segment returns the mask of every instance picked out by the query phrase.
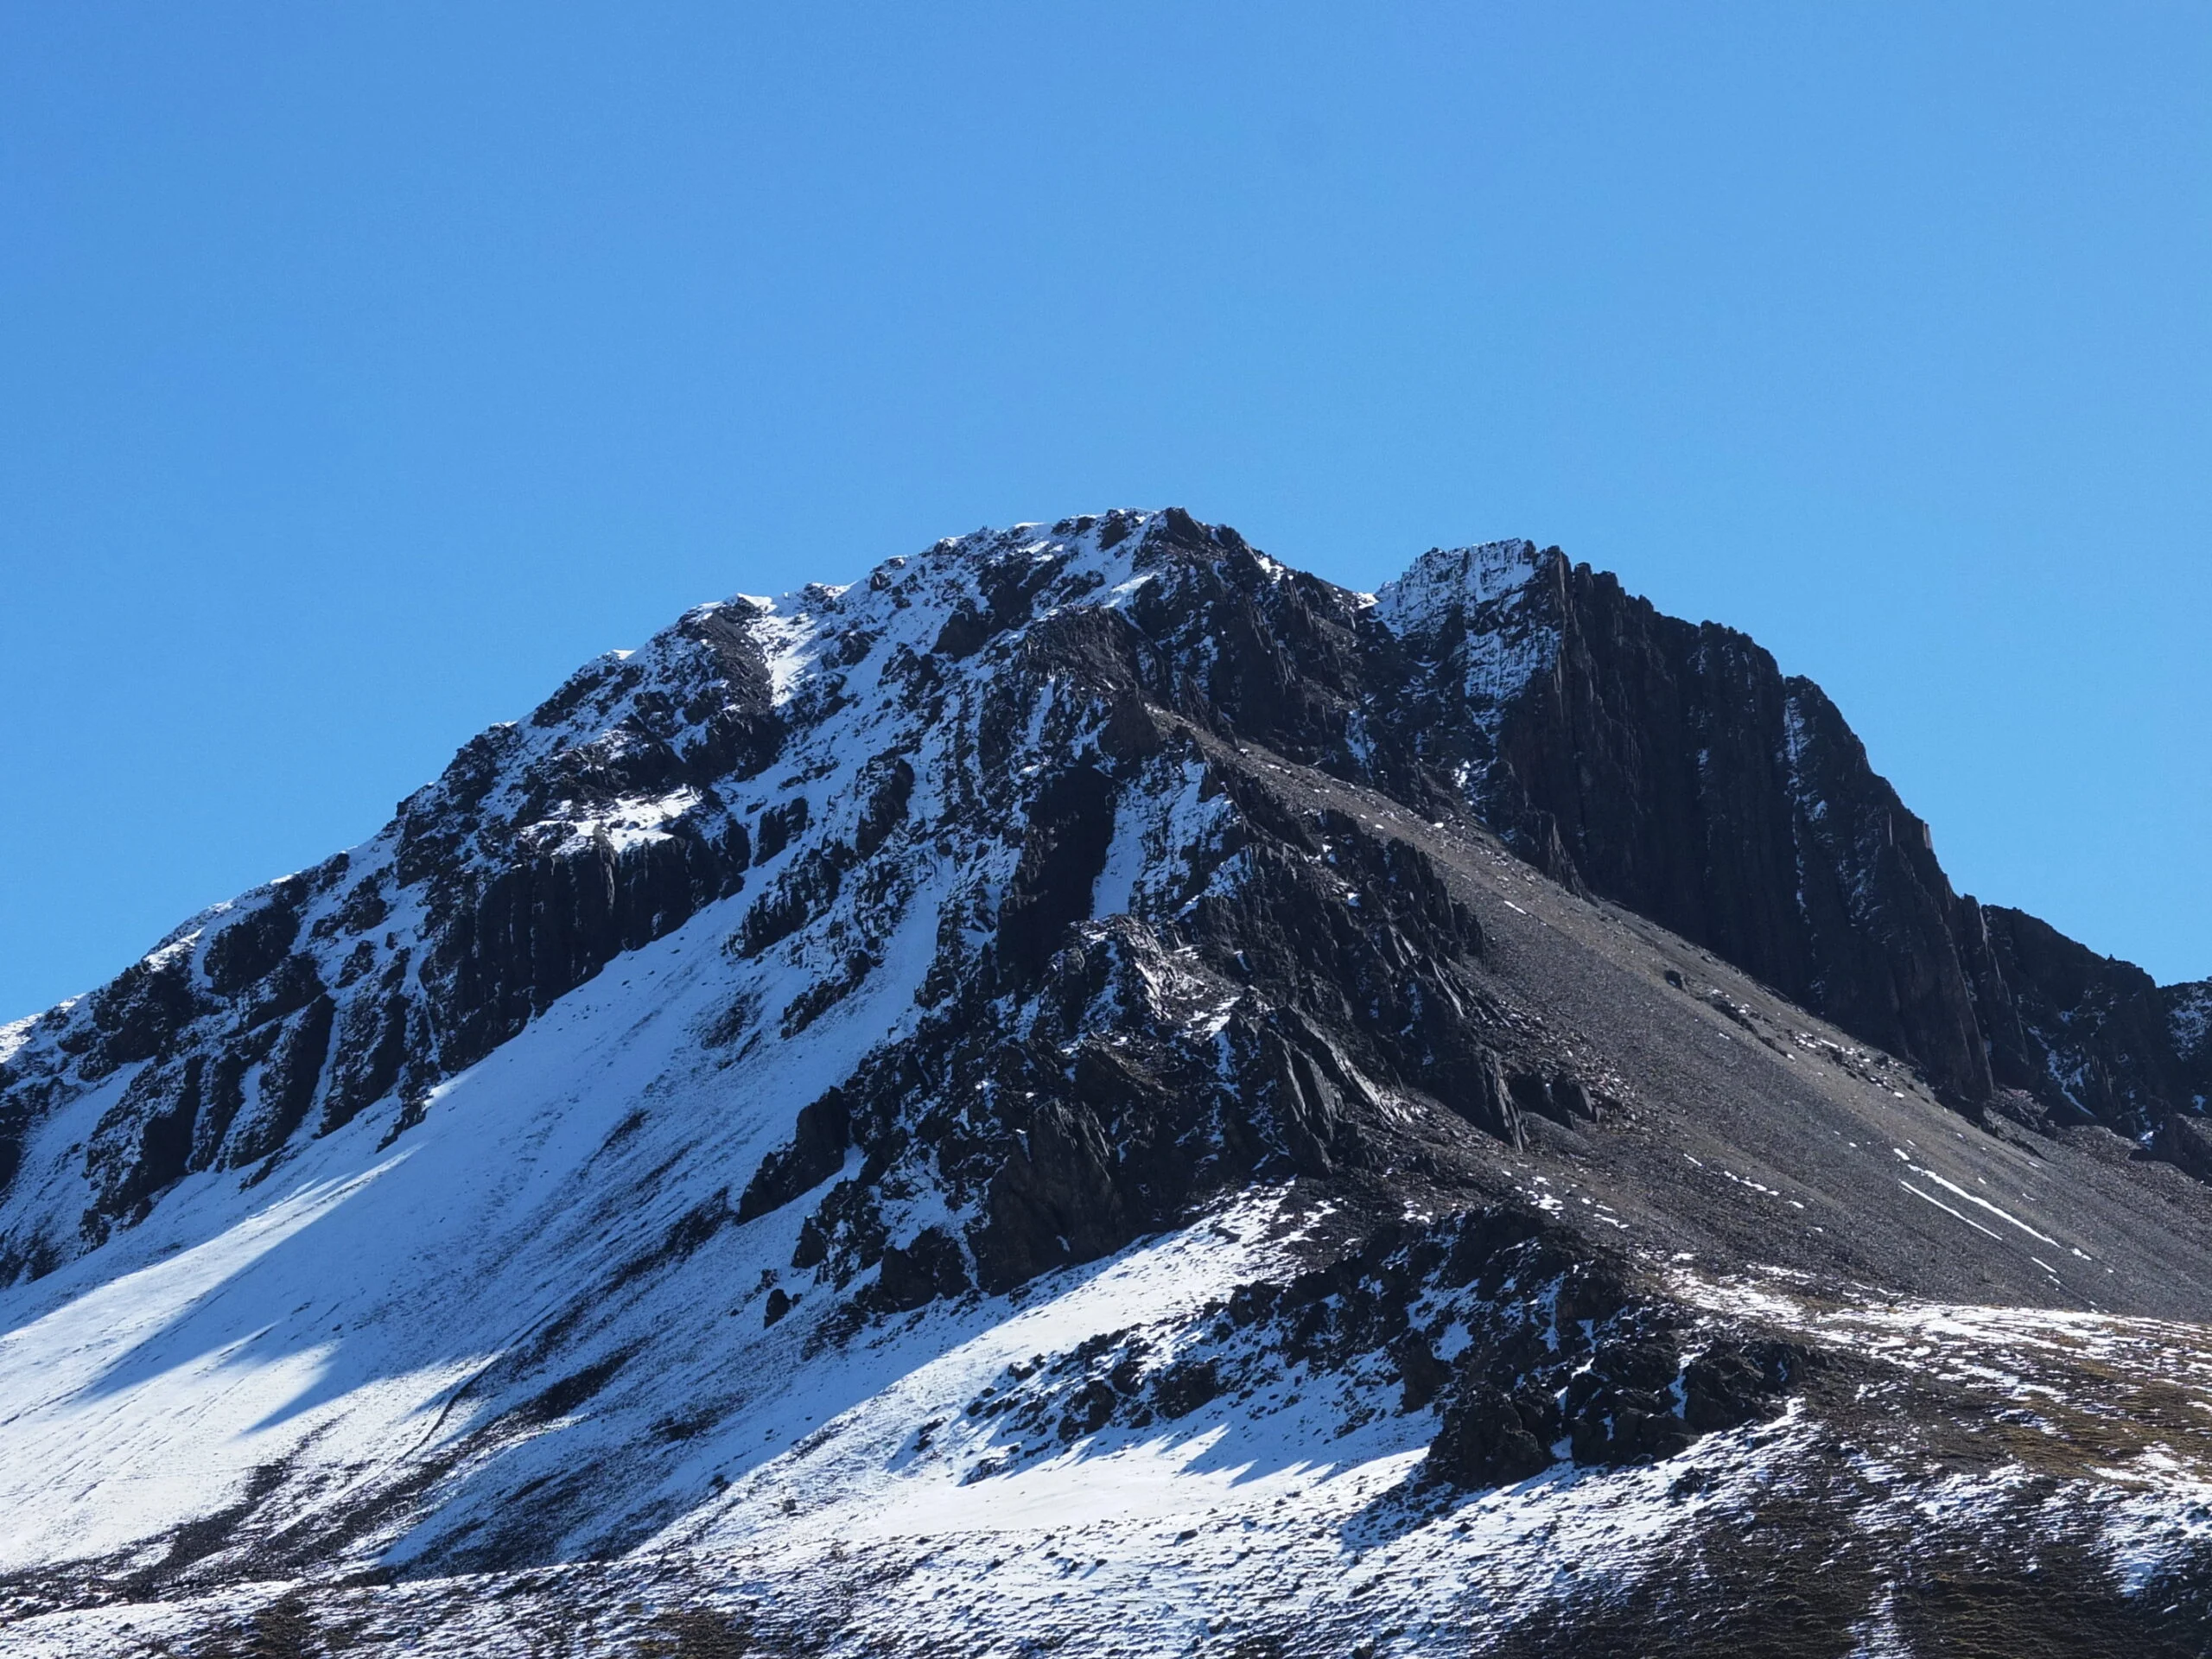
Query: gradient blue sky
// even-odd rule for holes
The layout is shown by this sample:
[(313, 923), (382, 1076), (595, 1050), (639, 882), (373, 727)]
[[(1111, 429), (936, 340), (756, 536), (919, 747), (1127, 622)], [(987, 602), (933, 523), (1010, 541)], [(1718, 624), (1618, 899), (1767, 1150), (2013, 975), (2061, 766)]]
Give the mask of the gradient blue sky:
[(1967, 891), (2024, 907), (2168, 980), (2212, 974), (2211, 581), (2204, 557), (2212, 522), (2212, 11), (2201, 5), (1077, 5), (3, 4), (0, 16), (0, 1018), (96, 984), (197, 906), (364, 838), (475, 728), (522, 713), (585, 656), (639, 639), (699, 599), (843, 578), (948, 532), (1120, 505), (1182, 504), (1326, 576), (1371, 587), (1428, 545), (1525, 534), (1611, 569), (1669, 610), (1739, 626), (1834, 693)]

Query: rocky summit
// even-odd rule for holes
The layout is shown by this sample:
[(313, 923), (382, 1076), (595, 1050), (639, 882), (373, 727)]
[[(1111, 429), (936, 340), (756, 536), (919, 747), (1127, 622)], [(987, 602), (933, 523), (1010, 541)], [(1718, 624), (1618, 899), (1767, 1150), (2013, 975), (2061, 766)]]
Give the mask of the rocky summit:
[(2212, 1651), (2212, 984), (2163, 986), (2019, 912), (1961, 894), (1834, 704), (1739, 632), (1664, 617), (1610, 576), (1522, 541), (1426, 553), (1378, 594), (1348, 593), (1173, 508), (980, 532), (884, 563), (855, 584), (702, 606), (642, 647), (590, 662), (524, 720), (481, 733), (365, 843), (193, 917), (105, 987), (0, 1031), (0, 1649), (29, 1656), (2094, 1655)]

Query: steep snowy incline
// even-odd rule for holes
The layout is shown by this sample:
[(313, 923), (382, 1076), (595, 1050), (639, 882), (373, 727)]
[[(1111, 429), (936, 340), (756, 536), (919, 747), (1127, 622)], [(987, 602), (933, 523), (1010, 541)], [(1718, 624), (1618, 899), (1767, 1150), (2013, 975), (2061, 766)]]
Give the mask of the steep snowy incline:
[[(368, 844), (195, 917), (110, 986), (0, 1033), (0, 1182), (7, 1196), (0, 1276), (35, 1275), (145, 1215), (156, 1198), (188, 1176), (268, 1171), (309, 1139), (369, 1115), (389, 1135), (417, 1121), (435, 1085), (478, 1061), (620, 954), (643, 946), (750, 881), (781, 880), (801, 866), (834, 886), (830, 847), (865, 859), (905, 815), (913, 766), (948, 709), (974, 705), (989, 665), (957, 663), (961, 640), (1002, 626), (1049, 581), (1061, 601), (1103, 593), (1103, 607), (1126, 601), (1153, 518), (1134, 514), (1069, 541), (982, 535), (882, 566), (861, 591), (815, 588), (782, 600), (702, 606), (639, 653), (613, 653), (584, 668), (524, 722), (493, 728), (473, 741)], [(933, 779), (934, 804), (975, 786), (947, 773)], [(923, 880), (923, 863), (906, 860), (895, 886)], [(784, 1017), (796, 985), (768, 1010)], [(992, 734), (1001, 757), (1014, 734)]]
[[(111, 990), (15, 1033), (17, 1096), (37, 1107), (6, 1213), (16, 1261), (50, 1270), (8, 1294), (4, 1367), (12, 1564), (92, 1557), (182, 1569), (175, 1529), (231, 1505), (254, 1509), (265, 1549), (312, 1554), (433, 1481), (448, 1513), (472, 1515), (472, 1481), (529, 1487), (539, 1458), (579, 1475), (572, 1444), (521, 1450), (609, 1381), (648, 1337), (656, 1379), (639, 1423), (602, 1407), (588, 1432), (651, 1490), (657, 1422), (690, 1420), (733, 1396), (729, 1363), (757, 1390), (763, 1338), (732, 1347), (722, 1319), (760, 1320), (803, 1218), (779, 1205), (849, 1165), (842, 1122), (825, 1169), (765, 1156), (876, 1054), (906, 1044), (976, 950), (1029, 950), (1020, 918), (1065, 896), (1021, 877), (1025, 805), (1095, 745), (1100, 711), (1061, 678), (1022, 666), (1018, 640), (980, 647), (1046, 588), (1109, 613), (1157, 575), (1138, 569), (1147, 518), (1128, 517), (1074, 538), (982, 537), (880, 568), (865, 588), (702, 608), (639, 655), (594, 664), (524, 725), (487, 733), (367, 848), (197, 918)], [(1157, 767), (1160, 830), (1147, 830), (1140, 786), (1115, 821), (1137, 853), (1123, 905), (1179, 904), (1224, 859), (1188, 759)], [(965, 1274), (944, 1191), (871, 1171), (858, 1250), (873, 1267), (925, 1236), (950, 1258), (918, 1254), (916, 1272)], [(346, 1041), (308, 1060), (302, 1046), (370, 1019), (406, 1033), (382, 1096), (355, 1100)], [(596, 1484), (574, 1522), (591, 1540), (638, 1522)], [(545, 1497), (486, 1508), (559, 1546)], [(136, 1207), (121, 1211), (100, 1181), (120, 1167)], [(700, 1319), (699, 1277), (734, 1292)]]

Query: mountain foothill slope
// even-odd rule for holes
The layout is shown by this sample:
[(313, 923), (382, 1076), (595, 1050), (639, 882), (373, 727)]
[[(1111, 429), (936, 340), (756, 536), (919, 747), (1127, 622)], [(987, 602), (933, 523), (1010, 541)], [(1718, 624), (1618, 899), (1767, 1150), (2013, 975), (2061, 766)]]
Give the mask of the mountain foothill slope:
[(880, 565), (859, 584), (701, 607), (639, 650), (590, 663), (525, 720), (483, 733), (366, 844), (197, 916), (108, 985), (0, 1033), (0, 1625), (22, 1652), (1929, 1652), (2031, 1632), (2045, 1651), (2201, 1652), (2212, 1623), (2212, 1145), (2206, 986), (2164, 987), (2019, 912), (1960, 896), (1832, 703), (1739, 633), (1663, 617), (1609, 577), (1523, 542), (1429, 553), (1377, 595), (1346, 593), (1173, 509), (975, 533)]

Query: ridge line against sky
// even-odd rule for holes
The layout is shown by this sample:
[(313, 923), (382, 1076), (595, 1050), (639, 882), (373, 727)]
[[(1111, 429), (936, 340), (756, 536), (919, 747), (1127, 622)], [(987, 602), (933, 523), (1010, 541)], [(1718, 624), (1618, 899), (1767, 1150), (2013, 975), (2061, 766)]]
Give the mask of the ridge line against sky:
[(526, 709), (597, 651), (637, 643), (702, 598), (839, 578), (956, 529), (1128, 500), (1179, 503), (1301, 569), (1369, 590), (1425, 548), (1529, 534), (1680, 615), (1738, 628), (1830, 693), (1935, 840), (1954, 882), (2173, 980), (2212, 975), (2212, 704), (2203, 641), (2212, 635), (2212, 327), (2200, 276), (2212, 264), (2212, 13), (2177, 5), (1915, 5), (1833, 16), (1721, 3), (1663, 16), (1632, 5), (1405, 7), (1372, 16), (1308, 5), (862, 8), (403, 6), (368, 12), (213, 3), (189, 12), (0, 5), (0, 1019), (101, 983), (185, 915), (365, 837), (471, 733)]

